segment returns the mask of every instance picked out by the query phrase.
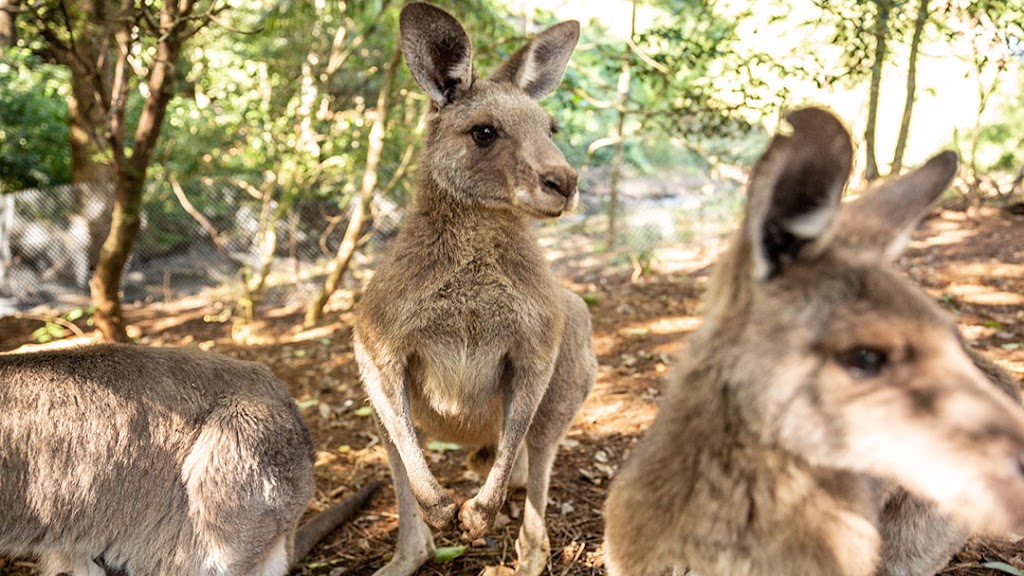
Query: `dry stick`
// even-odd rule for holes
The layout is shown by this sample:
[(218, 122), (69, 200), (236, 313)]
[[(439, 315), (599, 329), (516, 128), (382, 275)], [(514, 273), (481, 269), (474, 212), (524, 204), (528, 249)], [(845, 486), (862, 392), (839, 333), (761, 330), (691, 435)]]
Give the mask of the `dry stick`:
[(17, 314), (16, 317), (40, 321), (40, 322), (57, 324), (69, 330), (77, 336), (84, 336), (85, 334), (77, 325), (58, 316), (49, 317), (30, 314)]
[(187, 197), (181, 185), (173, 175), (168, 175), (168, 181), (177, 199), (182, 207), (208, 234), (217, 250), (222, 253), (227, 253), (216, 229), (208, 219), (199, 211), (194, 206)]

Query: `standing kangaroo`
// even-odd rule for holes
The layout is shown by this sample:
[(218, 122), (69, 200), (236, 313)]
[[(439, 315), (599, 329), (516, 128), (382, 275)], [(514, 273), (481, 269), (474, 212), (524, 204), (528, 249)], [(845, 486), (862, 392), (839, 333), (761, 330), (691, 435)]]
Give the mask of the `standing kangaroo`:
[(941, 152), (913, 173), (881, 183), (850, 203), (839, 205), (851, 164), (852, 148), (847, 132), (833, 115), (812, 107), (788, 115), (793, 134), (776, 136), (751, 175), (745, 221), (709, 285), (704, 324), (692, 338), (687, 362), (671, 381), (657, 419), (614, 480), (606, 505), (605, 559), (610, 576), (655, 575), (670, 567), (690, 569), (701, 575), (931, 575), (940, 569), (965, 538), (966, 529), (999, 533), (1024, 522), (1024, 416), (1014, 389), (1000, 391), (980, 368), (992, 371), (991, 363), (971, 361), (950, 318), (925, 294), (889, 265), (930, 203), (943, 191), (956, 171), (956, 155)]
[(289, 394), (264, 366), (195, 351), (104, 345), (29, 354), (0, 354), (0, 555), (39, 556), (42, 575), (102, 576), (107, 572), (130, 576), (283, 576), (294, 562), (306, 555), (316, 542), (363, 506), (377, 485), (372, 485), (322, 512), (296, 531), (297, 524), (314, 493), (312, 439)]
[[(434, 6), (413, 2), (400, 15), (400, 43), (412, 75), (433, 101), (414, 206), (388, 255), (365, 290), (356, 321), (354, 344), (362, 379), (383, 433), (398, 502), (399, 530), (397, 552), (378, 575), (409, 575), (435, 554), (430, 528), (443, 529), (457, 520), (465, 538), (477, 539), (491, 527), (513, 476), (527, 475), (527, 504), (517, 543), (519, 575), (537, 575), (544, 569), (550, 549), (544, 520), (549, 478), (558, 443), (593, 384), (596, 371), (588, 310), (580, 297), (557, 285), (531, 229), (533, 218), (556, 218), (577, 203), (576, 175), (552, 141), (554, 120), (535, 103), (558, 85), (579, 34), (578, 22), (565, 22), (547, 29), (516, 53), (487, 80), (474, 77), (470, 40), (456, 19)], [(485, 449), (494, 461), (478, 494), (459, 507), (431, 473), (418, 443), (417, 428), (427, 435)]]

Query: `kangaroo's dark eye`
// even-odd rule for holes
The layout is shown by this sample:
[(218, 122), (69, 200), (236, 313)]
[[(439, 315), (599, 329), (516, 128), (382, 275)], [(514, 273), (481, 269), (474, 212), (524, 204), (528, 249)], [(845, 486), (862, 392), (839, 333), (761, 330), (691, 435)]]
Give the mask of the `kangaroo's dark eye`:
[(855, 378), (862, 379), (877, 376), (888, 363), (888, 356), (886, 352), (873, 348), (862, 346), (856, 346), (837, 355), (837, 362)]
[(550, 135), (553, 137), (559, 133), (560, 131), (559, 125), (553, 122), (551, 125), (550, 130)]
[(480, 147), (485, 148), (492, 144), (497, 138), (497, 131), (493, 126), (484, 124), (473, 126), (470, 131), (470, 134), (476, 144)]

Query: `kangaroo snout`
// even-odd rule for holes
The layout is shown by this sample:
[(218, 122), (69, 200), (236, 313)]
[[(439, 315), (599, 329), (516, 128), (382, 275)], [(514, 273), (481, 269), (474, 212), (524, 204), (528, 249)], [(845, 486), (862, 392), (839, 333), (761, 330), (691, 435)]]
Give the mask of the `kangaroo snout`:
[(577, 174), (572, 168), (567, 166), (554, 167), (543, 171), (540, 176), (541, 187), (547, 192), (553, 194), (557, 194), (565, 198), (569, 198), (575, 193), (577, 185)]

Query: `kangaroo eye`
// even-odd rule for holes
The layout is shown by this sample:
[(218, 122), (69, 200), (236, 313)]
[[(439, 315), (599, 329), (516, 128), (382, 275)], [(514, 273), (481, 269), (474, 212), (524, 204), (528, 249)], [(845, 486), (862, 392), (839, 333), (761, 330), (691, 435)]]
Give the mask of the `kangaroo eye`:
[(497, 138), (497, 131), (492, 125), (476, 125), (471, 128), (470, 134), (474, 141), (479, 147), (484, 148), (492, 144)]
[(884, 351), (869, 347), (857, 346), (839, 354), (837, 358), (838, 363), (855, 378), (861, 379), (870, 378), (878, 375), (888, 362), (888, 355)]

